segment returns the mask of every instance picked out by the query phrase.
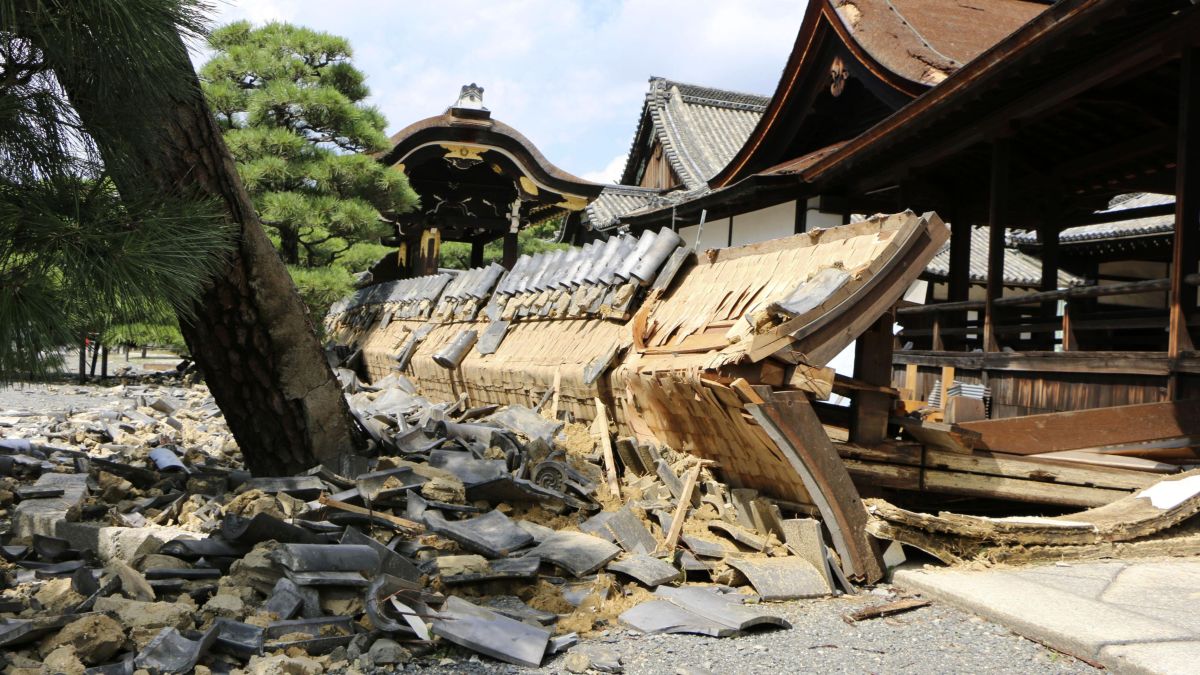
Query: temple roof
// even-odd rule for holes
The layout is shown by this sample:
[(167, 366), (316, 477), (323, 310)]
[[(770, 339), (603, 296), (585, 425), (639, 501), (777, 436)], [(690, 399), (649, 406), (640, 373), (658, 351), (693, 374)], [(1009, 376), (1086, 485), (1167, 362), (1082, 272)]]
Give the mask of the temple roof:
[(403, 218), (423, 226), (432, 225), (441, 228), (446, 239), (469, 240), (479, 237), (488, 240), (508, 229), (514, 205), (519, 207), (521, 223), (533, 223), (562, 214), (581, 212), (604, 187), (571, 174), (552, 164), (529, 139), (512, 127), (492, 117), (490, 111), (482, 106), (482, 89), (473, 84), (464, 87), (458, 101), (443, 113), (409, 125), (391, 137), (392, 148), (380, 155), (380, 161), (404, 171), (421, 198), (421, 209)]
[(637, 131), (620, 182), (626, 185), (640, 185), (650, 151), (655, 142), (660, 143), (672, 169), (688, 191), (705, 188), (709, 178), (724, 166), (739, 150), (758, 121), (768, 102), (768, 97), (670, 81), (659, 77), (652, 77), (639, 120)]
[(971, 0), (965, 3), (940, 0), (812, 0), (809, 4), (791, 54), (767, 110), (739, 152), (709, 181), (713, 188), (722, 187), (791, 158), (852, 138), (949, 76), (1047, 8), (1043, 0)]
[[(1062, 230), (1059, 235), (1060, 244), (1106, 240), (1115, 240), (1161, 234), (1174, 235), (1175, 214), (1168, 214), (1134, 218), (1112, 222), (1072, 227)], [(1096, 212), (1101, 215), (1110, 215), (1119, 214), (1123, 211), (1142, 207), (1172, 204), (1176, 201), (1173, 195), (1146, 193), (1123, 195), (1114, 201), (1108, 210)], [(1040, 244), (1036, 231), (1022, 231), (1009, 234), (1008, 238), (1012, 244), (1023, 246), (1036, 246)]]

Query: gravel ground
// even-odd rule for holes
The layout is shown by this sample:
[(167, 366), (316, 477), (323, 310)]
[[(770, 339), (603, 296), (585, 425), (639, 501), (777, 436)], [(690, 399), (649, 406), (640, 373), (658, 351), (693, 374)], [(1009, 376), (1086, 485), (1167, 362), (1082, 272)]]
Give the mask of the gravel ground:
[[(866, 594), (851, 597), (766, 604), (765, 609), (786, 618), (794, 628), (753, 633), (741, 637), (720, 639), (689, 635), (643, 635), (618, 627), (587, 641), (607, 644), (620, 653), (625, 674), (713, 673), (717, 674), (766, 673), (773, 675), (796, 673), (1080, 673), (1096, 671), (1084, 663), (1013, 634), (1005, 628), (940, 603), (895, 616), (848, 625), (841, 616), (863, 606), (886, 602), (889, 598)], [(11, 409), (42, 411), (108, 407), (125, 403), (116, 389), (92, 385), (18, 383), (0, 390), (0, 412)], [(564, 673), (562, 654), (537, 670), (517, 668), (452, 647), (443, 647), (431, 654), (416, 658), (403, 669), (374, 672), (469, 673)]]
[[(621, 628), (587, 642), (607, 643), (621, 655), (625, 673), (630, 675), (688, 673), (740, 674), (843, 673), (1084, 673), (1099, 672), (1084, 663), (1016, 635), (1001, 626), (939, 603), (892, 617), (847, 624), (841, 616), (860, 607), (885, 602), (886, 598), (865, 594), (861, 596), (767, 604), (766, 608), (790, 621), (794, 629), (752, 633), (741, 637), (720, 639), (689, 635), (642, 635)], [(562, 654), (536, 671), (505, 665), (458, 650), (445, 650), (413, 661), (402, 672), (443, 673), (564, 673)]]
[(111, 404), (125, 402), (114, 388), (91, 385), (79, 386), (66, 384), (15, 383), (10, 386), (0, 386), (0, 414), (7, 410), (18, 410), (39, 413), (57, 411), (108, 408)]

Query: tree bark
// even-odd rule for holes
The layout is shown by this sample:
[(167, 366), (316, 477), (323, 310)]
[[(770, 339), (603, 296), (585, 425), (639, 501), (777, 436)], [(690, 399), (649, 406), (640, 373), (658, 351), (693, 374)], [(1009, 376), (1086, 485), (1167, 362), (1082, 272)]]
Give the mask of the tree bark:
[[(319, 462), (331, 464), (342, 454), (356, 452), (366, 445), (326, 359), (305, 308), (281, 260), (265, 234), (219, 130), (205, 102), (181, 39), (169, 56), (191, 81), (186, 93), (174, 95), (165, 106), (148, 107), (146, 114), (155, 116), (149, 126), (161, 134), (161, 141), (153, 144), (126, 142), (103, 109), (106, 92), (105, 73), (95, 72), (59, 78), (85, 126), (108, 125), (96, 139), (122, 194), (158, 193), (216, 201), (236, 230), (236, 249), (208, 289), (195, 302), (194, 317), (181, 317), (181, 330), (241, 450), (248, 469), (255, 475), (292, 475)], [(131, 148), (146, 148), (135, 159), (141, 170), (130, 170), (125, 162), (107, 160)], [(134, 125), (131, 134), (148, 125)]]

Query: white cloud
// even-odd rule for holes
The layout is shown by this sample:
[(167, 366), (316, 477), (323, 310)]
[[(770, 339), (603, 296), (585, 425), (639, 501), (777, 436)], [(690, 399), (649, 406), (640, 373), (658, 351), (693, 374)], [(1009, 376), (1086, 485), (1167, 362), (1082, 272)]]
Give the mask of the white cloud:
[(495, 116), (528, 136), (555, 165), (578, 175), (611, 177), (614, 154), (627, 152), (650, 75), (764, 94), (772, 93), (796, 35), (805, 3), (788, 0), (474, 0), (408, 3), (375, 0), (341, 0), (333, 5), (315, 0), (221, 0), (217, 7), (216, 22), (284, 20), (347, 37), (355, 49), (355, 64), (367, 74), (373, 102), (389, 118), (389, 134), (425, 117), (440, 114), (456, 98), (460, 86), (473, 81), (486, 88), (484, 100)]
[(605, 183), (615, 183), (619, 180), (627, 161), (628, 153), (623, 153), (616, 156), (602, 169), (583, 173), (581, 177), (592, 182)]

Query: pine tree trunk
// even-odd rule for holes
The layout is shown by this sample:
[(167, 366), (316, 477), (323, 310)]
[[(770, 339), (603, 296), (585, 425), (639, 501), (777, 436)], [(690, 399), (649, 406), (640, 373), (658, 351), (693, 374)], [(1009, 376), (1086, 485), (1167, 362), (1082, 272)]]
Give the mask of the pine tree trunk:
[[(226, 267), (196, 302), (195, 318), (181, 320), (182, 333), (242, 452), (247, 468), (256, 475), (290, 475), (363, 448), (364, 441), (354, 422), (338, 382), (328, 366), (304, 306), (284, 266), (264, 232), (216, 124), (206, 105), (181, 40), (174, 55), (182, 72), (190, 74), (194, 92), (176, 96), (164, 110), (146, 110), (162, 140), (137, 158), (143, 166), (138, 170), (122, 169), (123, 163), (108, 162), (119, 190), (143, 195), (151, 189), (166, 194), (215, 200), (237, 228), (237, 247)], [(125, 143), (102, 108), (105, 94), (104, 74), (96, 72), (84, 77), (59, 79), (85, 125), (107, 124), (107, 133), (96, 137), (102, 154), (108, 156), (147, 144)]]

